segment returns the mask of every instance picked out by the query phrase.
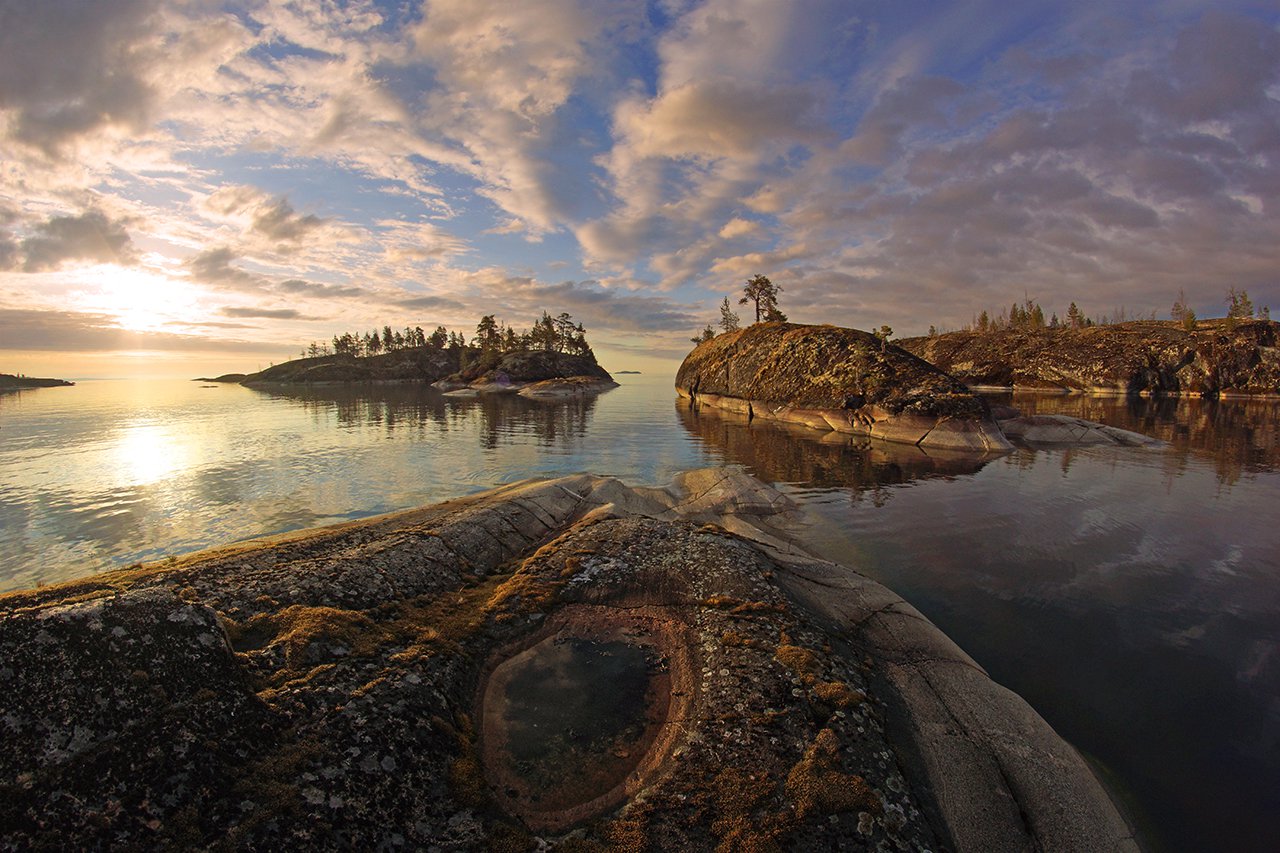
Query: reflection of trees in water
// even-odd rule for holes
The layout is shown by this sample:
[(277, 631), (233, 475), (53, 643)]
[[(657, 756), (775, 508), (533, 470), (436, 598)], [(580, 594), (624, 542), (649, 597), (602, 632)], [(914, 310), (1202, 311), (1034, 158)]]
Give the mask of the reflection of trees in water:
[(566, 444), (570, 440), (584, 435), (591, 420), (597, 400), (595, 395), (585, 395), (563, 399), (543, 400), (532, 400), (513, 394), (482, 395), (475, 400), (456, 400), (458, 408), (478, 408), (481, 416), (481, 444), (489, 450), (505, 442), (510, 443), (516, 435), (534, 435), (540, 446), (548, 447)]
[(259, 388), (255, 389), (274, 398), (299, 403), (317, 422), (332, 415), (343, 427), (381, 427), (390, 432), (398, 428), (424, 429), (431, 424), (447, 426), (445, 398), (435, 389), (419, 384), (354, 384), (350, 385), (323, 385)]
[(430, 386), (418, 384), (398, 384), (376, 385), (349, 385), (281, 387), (257, 390), (273, 397), (298, 403), (317, 420), (333, 416), (343, 427), (382, 428), (389, 432), (399, 429), (425, 430), (431, 426), (439, 430), (464, 429), (478, 420), (481, 446), (489, 449), (513, 442), (520, 436), (534, 436), (541, 446), (554, 446), (585, 434), (596, 404), (596, 395), (550, 400), (532, 400), (513, 394), (494, 394), (475, 397), (448, 397)]
[(730, 461), (745, 465), (763, 479), (811, 487), (853, 487), (857, 492), (868, 491), (878, 505), (889, 496), (883, 487), (931, 477), (951, 477), (976, 473), (993, 458), (964, 454), (949, 454), (935, 451), (927, 452), (915, 446), (880, 442), (796, 425), (757, 419), (750, 421), (743, 415), (703, 406), (695, 407), (682, 398), (675, 405), (684, 428), (708, 444), (721, 450)]
[(1134, 431), (1169, 442), (1183, 461), (1190, 454), (1214, 459), (1219, 481), (1228, 484), (1236, 482), (1243, 473), (1280, 470), (1280, 401), (1249, 399), (1146, 398), (1142, 397), (1026, 394), (999, 395), (993, 399), (1011, 404), (1025, 415), (1054, 413), (1074, 416)]

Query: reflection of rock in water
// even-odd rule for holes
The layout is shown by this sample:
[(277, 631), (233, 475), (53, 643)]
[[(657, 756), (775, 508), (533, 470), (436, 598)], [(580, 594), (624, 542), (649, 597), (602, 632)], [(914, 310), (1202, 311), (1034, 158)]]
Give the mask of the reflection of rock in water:
[(729, 461), (745, 465), (763, 479), (814, 487), (840, 487), (873, 488), (924, 478), (973, 474), (999, 456), (926, 450), (909, 445), (880, 442), (840, 433), (828, 433), (775, 421), (750, 420), (745, 416), (724, 410), (696, 406), (683, 397), (675, 403), (683, 427), (707, 443), (722, 450)]
[(1204, 456), (1213, 458), (1222, 482), (1234, 482), (1242, 473), (1280, 470), (1280, 405), (1274, 400), (1163, 398), (1019, 393), (1011, 395), (989, 395), (991, 400), (1010, 404), (1025, 415), (1064, 414), (1140, 433), (1168, 442), (1174, 454)]
[(544, 446), (554, 446), (584, 435), (591, 421), (598, 398), (594, 395), (532, 400), (511, 394), (490, 394), (467, 398), (447, 397), (439, 390), (423, 384), (389, 384), (278, 386), (254, 387), (255, 391), (278, 399), (295, 401), (318, 418), (332, 414), (341, 425), (352, 427), (422, 430), (430, 426), (446, 428), (480, 416), (480, 443), (487, 448), (497, 447), (532, 434)]

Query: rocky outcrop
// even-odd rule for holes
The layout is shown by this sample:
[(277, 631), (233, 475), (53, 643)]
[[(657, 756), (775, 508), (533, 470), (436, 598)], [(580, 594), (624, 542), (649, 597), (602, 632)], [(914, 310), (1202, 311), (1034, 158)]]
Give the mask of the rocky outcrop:
[(423, 347), (370, 356), (335, 355), (295, 359), (246, 376), (240, 382), (245, 385), (302, 384), (326, 384), (372, 382), (433, 382), (456, 371), (459, 363), (459, 351), (446, 349), (442, 350)]
[(495, 361), (478, 359), (467, 368), (434, 384), (447, 392), (518, 393), (531, 398), (560, 398), (600, 392), (617, 386), (608, 372), (601, 367), (592, 355), (578, 355), (547, 350), (521, 350), (501, 354)]
[(770, 418), (923, 447), (985, 452), (1005, 452), (1011, 448), (992, 421), (986, 403), (943, 372), (894, 345), (886, 346), (867, 332), (830, 326), (763, 323), (720, 335), (699, 345), (685, 359), (676, 376), (677, 392), (698, 404), (744, 412), (750, 417)]
[(0, 792), (0, 849), (166, 848), (325, 849), (798, 849), (1135, 850), (1127, 828), (1082, 759), (1019, 698), (1004, 690), (901, 598), (850, 570), (812, 557), (795, 547), (802, 523), (786, 496), (740, 473), (710, 470), (683, 475), (667, 489), (642, 489), (588, 475), (514, 485), (424, 509), (197, 554), (168, 565), (122, 572), (0, 597)]
[(1280, 323), (1260, 320), (1240, 321), (1230, 331), (1225, 320), (1203, 321), (1193, 333), (1172, 322), (1146, 321), (1073, 329), (1007, 330), (986, 333), (956, 332), (899, 341), (899, 345), (973, 387), (986, 387), (1136, 394), (1208, 396), (1229, 395), (1280, 395)]
[(59, 379), (31, 377), (0, 373), (0, 391), (19, 390), (54, 387), (63, 387), (74, 386), (74, 382)]

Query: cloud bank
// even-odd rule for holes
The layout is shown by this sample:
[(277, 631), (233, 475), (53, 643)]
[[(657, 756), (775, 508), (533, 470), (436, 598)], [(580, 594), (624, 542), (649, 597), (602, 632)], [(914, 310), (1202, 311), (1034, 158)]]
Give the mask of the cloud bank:
[(643, 335), (668, 348), (716, 316), (715, 305), (757, 272), (784, 286), (783, 308), (796, 320), (915, 331), (964, 324), (975, 314), (1029, 296), (1061, 311), (1072, 300), (1089, 312), (1166, 310), (1181, 289), (1202, 316), (1220, 313), (1226, 288), (1248, 289), (1257, 305), (1280, 306), (1280, 14), (1252, 4), (957, 3), (926, 12), (816, 0), (787, 4), (734, 0), (647, 4), (550, 0), (518, 4), (454, 0), (193, 4), (43, 2), (8, 10), (0, 45), (0, 310), (37, 314), (50, 340), (102, 344), (111, 325), (145, 316), (148, 287), (182, 294), (161, 318), (177, 333), (239, 321), (248, 340), (321, 340), (341, 328), (432, 323), (466, 327), (487, 312), (521, 323), (542, 310), (574, 312), (601, 339), (628, 346)]

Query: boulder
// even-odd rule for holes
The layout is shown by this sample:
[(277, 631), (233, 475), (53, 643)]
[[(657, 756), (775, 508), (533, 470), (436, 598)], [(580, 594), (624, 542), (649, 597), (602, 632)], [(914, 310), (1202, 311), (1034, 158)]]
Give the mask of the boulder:
[(1172, 322), (1142, 321), (1082, 328), (1003, 330), (985, 333), (964, 331), (900, 340), (899, 345), (975, 388), (1023, 389), (1078, 392), (1200, 396), (1280, 394), (1280, 324), (1267, 320), (1241, 320), (1232, 327), (1224, 320), (1202, 321), (1194, 332)]
[(804, 553), (805, 520), (786, 496), (739, 471), (714, 469), (687, 473), (665, 488), (630, 488), (614, 479), (585, 475), (520, 483), (439, 505), (189, 556), (176, 562), (0, 596), (0, 716), (7, 734), (0, 762), (0, 848), (489, 849), (789, 849), (1136, 850), (1129, 830), (1084, 761), (1023, 701), (1002, 688), (901, 598), (855, 572)]
[(1006, 452), (1012, 448), (996, 427), (985, 402), (945, 373), (896, 346), (886, 346), (867, 332), (830, 326), (762, 323), (718, 336), (697, 346), (685, 359), (676, 376), (677, 392), (697, 403), (757, 417), (799, 423), (818, 429), (865, 435), (887, 441), (979, 453)]

